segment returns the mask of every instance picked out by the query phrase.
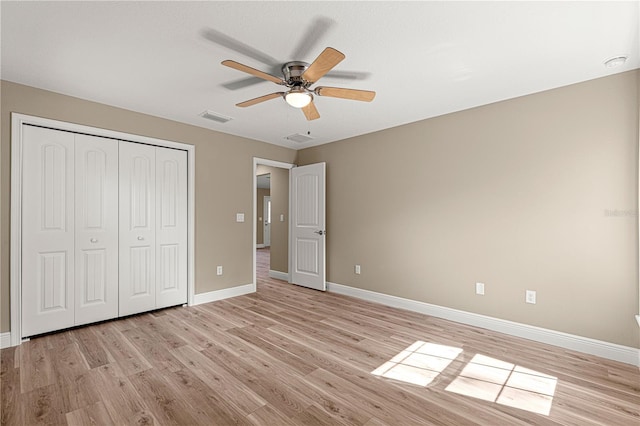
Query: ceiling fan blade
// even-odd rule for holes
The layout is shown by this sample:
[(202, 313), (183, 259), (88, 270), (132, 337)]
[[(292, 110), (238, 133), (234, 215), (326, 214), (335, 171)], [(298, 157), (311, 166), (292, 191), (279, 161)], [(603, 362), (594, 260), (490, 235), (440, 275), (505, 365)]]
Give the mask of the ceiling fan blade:
[(333, 70), (335, 71), (331, 71), (322, 77), (325, 79), (330, 79), (351, 80), (364, 80), (368, 79), (372, 74), (368, 72), (350, 71), (337, 71)]
[(286, 93), (282, 92), (277, 92), (259, 97), (249, 100), (236, 104), (236, 106), (241, 107), (246, 107), (250, 106), (279, 97), (281, 97)]
[(292, 53), (291, 58), (304, 58), (315, 46), (319, 41), (323, 39), (325, 35), (335, 23), (335, 21), (327, 17), (322, 16), (318, 16), (313, 19), (312, 24), (307, 29), (304, 35)]
[(222, 65), (244, 72), (266, 80), (271, 81), (277, 84), (284, 84), (284, 81), (282, 79), (272, 75), (242, 64), (232, 60), (226, 60), (222, 62)]
[(323, 76), (345, 58), (345, 55), (337, 50), (330, 47), (327, 47), (314, 61), (303, 74), (302, 78), (310, 82), (315, 82)]
[(308, 105), (302, 108), (302, 110), (304, 114), (308, 121), (314, 120), (320, 118), (320, 116), (317, 109), (314, 104), (312, 100)]
[(264, 83), (265, 80), (254, 77), (249, 77), (227, 82), (220, 85), (229, 90), (236, 90), (251, 86), (260, 83)]
[(375, 98), (376, 92), (372, 91), (361, 90), (340, 88), (330, 87), (317, 87), (314, 91), (314, 93), (320, 96), (324, 96), (361, 101), (370, 102)]
[(239, 41), (212, 28), (207, 28), (201, 31), (201, 33), (204, 38), (221, 46), (228, 48), (262, 63), (268, 65), (272, 66), (276, 65), (279, 61), (242, 42)]

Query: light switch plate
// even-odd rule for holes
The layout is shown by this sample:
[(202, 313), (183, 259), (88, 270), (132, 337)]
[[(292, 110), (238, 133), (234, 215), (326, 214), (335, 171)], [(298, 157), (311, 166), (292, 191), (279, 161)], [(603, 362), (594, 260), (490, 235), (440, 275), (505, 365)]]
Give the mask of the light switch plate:
[(485, 288), (484, 283), (478, 282), (476, 282), (476, 294), (479, 295), (484, 295), (485, 293)]
[(244, 222), (245, 219), (244, 214), (245, 213), (237, 213), (236, 218), (236, 222)]
[(284, 214), (281, 214), (280, 217), (280, 222), (284, 222)]
[(536, 304), (536, 291), (530, 290), (526, 290), (525, 299), (526, 303), (532, 304)]

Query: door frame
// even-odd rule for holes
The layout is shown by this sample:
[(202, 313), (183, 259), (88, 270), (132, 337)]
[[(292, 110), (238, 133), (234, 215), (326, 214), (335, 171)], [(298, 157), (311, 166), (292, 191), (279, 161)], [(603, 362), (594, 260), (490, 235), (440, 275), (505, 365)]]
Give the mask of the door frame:
[[(10, 218), (11, 222), (10, 277), (10, 314), (11, 318), (10, 341), (10, 346), (18, 346), (21, 342), (21, 288), (22, 278), (21, 274), (22, 254), (22, 195), (23, 125), (32, 125), (60, 130), (86, 134), (144, 144), (183, 150), (187, 152), (187, 162), (188, 174), (187, 179), (188, 201), (187, 205), (188, 235), (187, 251), (188, 261), (187, 272), (188, 304), (192, 305), (194, 301), (195, 243), (195, 146), (183, 143), (99, 128), (17, 113), (11, 113), (11, 209)], [(255, 281), (255, 251), (254, 253), (254, 283)]]
[[(252, 284), (253, 287), (252, 292), (257, 291), (257, 276), (256, 272), (257, 262), (256, 256), (257, 244), (257, 177), (257, 166), (262, 165), (272, 167), (281, 168), (289, 170), (297, 166), (295, 164), (256, 157), (253, 157), (252, 179), (253, 185), (253, 199), (252, 203), (253, 209), (253, 233), (252, 237), (253, 257), (253, 268), (252, 275), (253, 279)], [(291, 255), (290, 251), (291, 243), (291, 223), (290, 219), (291, 215), (291, 205), (290, 201), (291, 197), (291, 185), (289, 185), (288, 206), (289, 238), (287, 242), (288, 248), (288, 266), (287, 281), (291, 283)]]
[[(266, 235), (267, 237), (266, 227), (267, 225), (266, 220), (267, 216), (271, 218), (271, 195), (267, 196), (263, 196), (263, 245), (266, 247), (271, 245), (270, 243), (271, 237), (270, 239), (271, 229), (271, 221), (268, 223), (269, 227), (269, 233), (268, 245), (267, 240)], [(267, 212), (269, 213), (268, 216)]]

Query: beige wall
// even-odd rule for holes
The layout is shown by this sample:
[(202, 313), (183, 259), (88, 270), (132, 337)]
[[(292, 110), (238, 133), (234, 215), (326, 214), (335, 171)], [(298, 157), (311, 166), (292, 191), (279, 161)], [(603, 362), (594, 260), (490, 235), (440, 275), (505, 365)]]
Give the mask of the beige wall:
[[(271, 175), (270, 184), (270, 191), (272, 207), (271, 241), (270, 252), (270, 269), (279, 272), (288, 273), (288, 228), (289, 222), (288, 218), (289, 198), (289, 170), (281, 168), (262, 165), (258, 165), (257, 170), (258, 175), (268, 173)], [(284, 215), (284, 221), (280, 221), (280, 215)]]
[[(195, 293), (201, 293), (245, 284), (252, 283), (253, 219), (252, 215), (253, 201), (252, 176), (253, 156), (292, 163), (297, 155), (295, 151), (172, 121), (3, 81), (1, 85), (1, 181), (0, 186), (1, 204), (1, 269), (0, 299), (1, 306), (0, 331), (5, 332), (10, 330), (9, 272), (10, 214), (10, 112), (16, 112), (107, 129), (192, 144), (196, 147), (195, 276)], [(245, 212), (245, 223), (235, 223), (236, 212)], [(216, 265), (224, 266), (224, 275), (218, 277), (215, 272)]]
[(270, 189), (261, 188), (257, 188), (256, 203), (256, 244), (263, 244), (264, 240), (264, 201), (264, 196), (270, 196)]
[[(633, 315), (638, 313), (638, 70), (481, 107), (300, 151), (298, 165), (327, 161), (328, 280), (332, 282), (639, 348), (639, 331)], [(537, 305), (524, 304), (525, 289), (537, 290)], [(486, 296), (474, 295), (475, 281), (485, 282)], [(362, 264), (362, 275), (353, 274), (354, 264)]]

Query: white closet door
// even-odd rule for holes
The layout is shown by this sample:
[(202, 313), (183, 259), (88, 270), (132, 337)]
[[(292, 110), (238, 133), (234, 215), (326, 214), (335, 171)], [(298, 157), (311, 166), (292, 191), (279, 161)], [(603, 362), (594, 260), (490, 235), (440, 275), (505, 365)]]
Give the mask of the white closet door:
[(79, 325), (117, 317), (118, 313), (118, 141), (110, 139), (84, 135), (76, 135), (75, 154), (75, 216), (76, 220), (75, 237), (75, 325)]
[(156, 289), (156, 307), (158, 308), (187, 303), (187, 155), (185, 151), (157, 147), (156, 152), (156, 255), (157, 278)]
[(74, 134), (30, 126), (23, 126), (22, 231), (22, 325), (21, 335), (24, 337), (73, 326), (74, 320)]
[(155, 232), (156, 224), (155, 157), (155, 147), (151, 146), (119, 141), (119, 164), (120, 168), (119, 183), (120, 215), (119, 228), (119, 315), (122, 316), (154, 309), (156, 305), (156, 281)]

